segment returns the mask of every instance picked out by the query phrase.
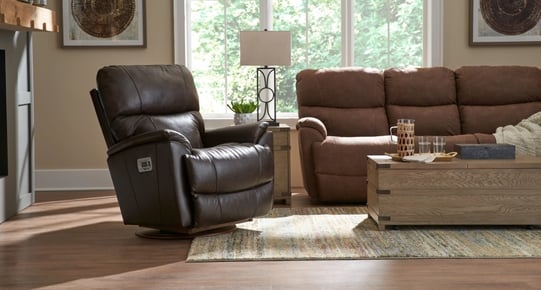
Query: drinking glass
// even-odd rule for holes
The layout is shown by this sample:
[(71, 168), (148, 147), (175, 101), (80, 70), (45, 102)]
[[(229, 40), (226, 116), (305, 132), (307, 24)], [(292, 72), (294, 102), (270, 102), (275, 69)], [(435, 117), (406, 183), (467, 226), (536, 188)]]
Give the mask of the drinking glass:
[(438, 154), (445, 153), (446, 141), (445, 136), (435, 136), (434, 135), (432, 145), (433, 143), (433, 153)]
[(431, 153), (432, 139), (430, 136), (418, 136), (418, 153), (421, 154), (427, 154)]

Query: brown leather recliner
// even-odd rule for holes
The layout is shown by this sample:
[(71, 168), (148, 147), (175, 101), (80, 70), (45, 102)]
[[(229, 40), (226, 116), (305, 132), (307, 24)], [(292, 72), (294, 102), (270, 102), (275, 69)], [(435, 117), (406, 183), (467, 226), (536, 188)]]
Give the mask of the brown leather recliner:
[(272, 208), (273, 180), (272, 136), (267, 130), (267, 123), (257, 123), (228, 127), (206, 131), (199, 109), (198, 95), (190, 72), (186, 67), (177, 65), (129, 65), (125, 66), (105, 66), (97, 72), (97, 88), (91, 91), (92, 100), (107, 144), (108, 164), (121, 211), (124, 223), (154, 229), (153, 231), (138, 231), (137, 235), (146, 237), (182, 234), (193, 234), (231, 228), (237, 223), (265, 214)]

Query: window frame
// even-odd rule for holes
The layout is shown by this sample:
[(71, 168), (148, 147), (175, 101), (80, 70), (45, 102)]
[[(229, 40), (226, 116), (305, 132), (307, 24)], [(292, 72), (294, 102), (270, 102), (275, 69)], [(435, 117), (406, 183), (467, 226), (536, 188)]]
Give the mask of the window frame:
[[(423, 67), (443, 66), (443, 0), (423, 0)], [(188, 48), (191, 41), (190, 37), (191, 23), (187, 22), (191, 8), (191, 0), (181, 0), (179, 1), (173, 1), (174, 49), (174, 63), (190, 66), (191, 53)], [(341, 0), (342, 20), (342, 59), (342, 66), (349, 66), (353, 65), (353, 31), (352, 27), (353, 19), (353, 0)], [(220, 127), (230, 125), (232, 121), (232, 114), (205, 114), (204, 118), (207, 127), (212, 128)], [(271, 10), (270, 13), (261, 13), (269, 17), (263, 16), (260, 20), (260, 27), (272, 29), (272, 0), (260, 0), (260, 7), (261, 11)], [(279, 122), (287, 124), (294, 129), (298, 118), (298, 113), (278, 113), (277, 116)]]

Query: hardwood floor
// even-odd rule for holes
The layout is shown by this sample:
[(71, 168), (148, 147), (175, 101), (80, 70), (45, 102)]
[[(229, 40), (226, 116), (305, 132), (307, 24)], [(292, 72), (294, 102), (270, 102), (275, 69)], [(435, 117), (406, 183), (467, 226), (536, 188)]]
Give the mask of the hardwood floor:
[[(10, 220), (0, 225), (0, 289), (234, 289), (473, 289), (541, 289), (541, 259), (445, 259), (314, 261), (239, 262), (197, 263), (184, 263), (191, 242), (185, 240), (165, 241), (141, 239), (134, 235), (137, 227), (123, 225), (115, 197), (112, 192), (44, 192), (37, 194), (37, 203)], [(314, 206), (303, 192), (295, 193), (291, 203), (293, 207)]]

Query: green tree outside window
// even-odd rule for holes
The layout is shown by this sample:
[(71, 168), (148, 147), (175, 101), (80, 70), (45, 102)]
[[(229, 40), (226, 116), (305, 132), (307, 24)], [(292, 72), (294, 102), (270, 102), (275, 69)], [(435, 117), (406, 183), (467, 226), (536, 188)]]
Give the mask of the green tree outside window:
[[(243, 30), (259, 30), (260, 9), (258, 0), (191, 0), (191, 45), (192, 69), (200, 97), (201, 109), (203, 113), (229, 113), (226, 105), (231, 99), (256, 97), (256, 67), (240, 66), (239, 32)], [(342, 21), (341, 0), (275, 0), (273, 4), (273, 30), (287, 30), (292, 32), (291, 66), (277, 68), (276, 79), (278, 99), (277, 112), (296, 112), (295, 76), (301, 70), (307, 68), (330, 68), (342, 66)], [(384, 69), (390, 67), (422, 66), (423, 47), (423, 0), (353, 0), (353, 30), (354, 40), (353, 51), (354, 59), (351, 65)]]

